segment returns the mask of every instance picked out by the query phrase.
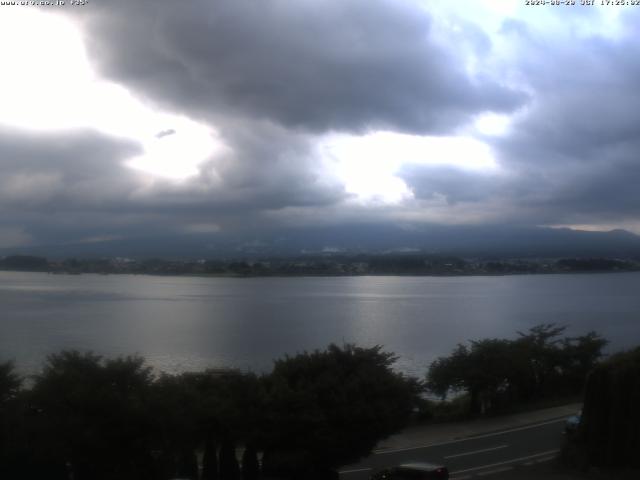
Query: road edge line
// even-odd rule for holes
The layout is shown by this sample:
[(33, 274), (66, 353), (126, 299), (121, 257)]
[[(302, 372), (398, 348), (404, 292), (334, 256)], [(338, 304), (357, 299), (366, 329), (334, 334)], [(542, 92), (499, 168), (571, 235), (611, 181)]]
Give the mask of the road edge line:
[(506, 448), (510, 445), (504, 444), (506, 445), (495, 446), (497, 447), (491, 447), (473, 451), (460, 453), (442, 457), (442, 458), (447, 459), (454, 458), (471, 455), (493, 451), (500, 449)]
[(567, 417), (563, 416), (552, 420), (523, 426), (495, 432), (459, 438), (447, 441), (402, 448), (379, 450), (375, 450), (371, 453), (374, 455), (379, 455), (426, 448), (451, 444), (499, 435), (516, 431), (519, 431), (565, 421)]
[(504, 461), (466, 469), (461, 470), (449, 473), (451, 476), (472, 471), (480, 470), (493, 467), (510, 464), (537, 457), (554, 454), (559, 452), (559, 449), (555, 449), (523, 457), (521, 457)]

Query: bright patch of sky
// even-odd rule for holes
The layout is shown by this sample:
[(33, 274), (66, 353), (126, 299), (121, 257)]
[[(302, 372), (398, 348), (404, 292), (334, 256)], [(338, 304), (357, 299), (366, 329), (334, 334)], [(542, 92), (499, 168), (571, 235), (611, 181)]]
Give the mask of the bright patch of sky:
[(508, 132), (512, 120), (511, 116), (502, 114), (497, 114), (490, 112), (477, 116), (473, 126), (478, 133), (489, 136), (501, 136)]
[(574, 34), (599, 34), (607, 36), (615, 36), (619, 31), (621, 17), (627, 12), (638, 8), (633, 6), (620, 6), (612, 4), (607, 6), (600, 5), (598, 0), (592, 5), (581, 5), (580, 0), (576, 0), (576, 5), (561, 5), (557, 6), (543, 5), (526, 5), (525, 0), (463, 0), (459, 1), (443, 0), (422, 1), (429, 12), (440, 18), (456, 18), (465, 19), (482, 27), (485, 32), (491, 35), (499, 32), (505, 20), (514, 19), (523, 22), (534, 30), (559, 33), (569, 31)]
[[(496, 169), (497, 165), (490, 148), (487, 144), (469, 136), (438, 137), (434, 136), (418, 136), (385, 131), (378, 131), (361, 136), (341, 135), (330, 135), (321, 143), (320, 152), (329, 166), (344, 184), (347, 191), (353, 194), (362, 202), (397, 203), (412, 198), (412, 193), (405, 183), (397, 175), (404, 165), (448, 165), (463, 169), (483, 170)], [(488, 127), (497, 128), (489, 122)]]
[[(110, 135), (132, 139), (142, 146), (143, 154), (124, 161), (127, 166), (156, 176), (177, 180), (196, 175), (200, 164), (224, 147), (212, 127), (181, 116), (156, 110), (143, 103), (124, 88), (97, 78), (88, 61), (81, 36), (74, 24), (64, 17), (30, 8), (6, 9), (0, 19), (0, 45), (6, 46), (0, 51), (0, 59), (4, 68), (0, 96), (0, 123), (31, 130), (56, 130), (92, 128)], [(495, 166), (488, 146), (470, 137), (422, 137), (386, 132), (376, 132), (363, 136), (334, 135), (322, 141), (320, 147), (331, 159), (330, 165), (347, 190), (361, 200), (395, 204), (412, 196), (405, 183), (395, 175), (401, 166), (409, 163), (428, 164), (448, 164), (466, 168), (491, 168)], [(506, 128), (509, 119), (489, 114), (478, 118), (476, 127), (481, 134), (498, 135)]]
[[(177, 180), (197, 174), (199, 165), (223, 146), (212, 128), (185, 117), (155, 110), (137, 99), (123, 87), (100, 80), (93, 72), (85, 52), (82, 38), (77, 28), (66, 18), (32, 8), (4, 8), (0, 17), (0, 62), (3, 72), (0, 81), (0, 124), (31, 130), (62, 130), (86, 128), (94, 129), (110, 135), (134, 140), (142, 146), (143, 154), (125, 161), (126, 165), (151, 175)], [(165, 135), (157, 135), (162, 132), (173, 132)]]
[[(197, 174), (199, 165), (224, 147), (214, 128), (185, 117), (159, 111), (146, 105), (122, 87), (97, 78), (90, 66), (79, 31), (68, 19), (32, 8), (5, 8), (0, 17), (0, 59), (3, 69), (0, 92), (0, 123), (32, 130), (50, 130), (92, 128), (111, 135), (132, 139), (142, 146), (143, 154), (124, 161), (127, 166), (152, 175), (177, 180), (184, 179)], [(328, 168), (360, 202), (399, 203), (412, 197), (411, 191), (396, 173), (406, 164), (449, 165), (466, 169), (496, 169), (496, 164), (489, 146), (479, 138), (486, 136), (499, 136), (507, 132), (511, 120), (509, 116), (486, 112), (476, 117), (471, 129), (456, 136), (439, 137), (418, 136), (382, 131), (360, 136), (336, 134), (322, 138), (318, 146)], [(451, 31), (464, 27), (456, 26), (456, 19), (480, 25), (491, 40), (492, 54), (484, 67), (467, 51), (468, 65), (471, 70), (493, 68), (493, 63), (509, 55), (509, 44), (500, 32), (505, 18), (516, 18), (535, 28), (551, 32), (566, 29), (569, 17), (571, 28), (593, 33), (616, 35), (621, 9), (598, 9), (599, 22), (579, 20), (589, 7), (567, 7), (561, 15), (560, 8), (526, 7), (521, 0), (491, 0), (456, 2), (444, 0), (424, 4)], [(568, 8), (575, 8), (575, 15), (568, 17)]]

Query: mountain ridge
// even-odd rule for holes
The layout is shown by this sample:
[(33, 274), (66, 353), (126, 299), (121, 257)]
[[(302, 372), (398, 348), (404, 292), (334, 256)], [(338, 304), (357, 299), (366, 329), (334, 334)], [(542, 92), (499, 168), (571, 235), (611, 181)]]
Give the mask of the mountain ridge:
[(249, 258), (305, 255), (312, 254), (364, 253), (373, 254), (396, 253), (420, 253), (454, 255), (470, 257), (523, 258), (546, 257), (640, 257), (640, 236), (625, 230), (589, 231), (566, 228), (508, 226), (502, 225), (490, 226), (396, 225), (361, 224), (344, 226), (295, 228), (231, 233), (218, 232), (205, 234), (161, 235), (120, 238), (98, 242), (0, 248), (1, 257), (16, 254), (40, 255), (52, 258), (126, 257), (135, 258)]

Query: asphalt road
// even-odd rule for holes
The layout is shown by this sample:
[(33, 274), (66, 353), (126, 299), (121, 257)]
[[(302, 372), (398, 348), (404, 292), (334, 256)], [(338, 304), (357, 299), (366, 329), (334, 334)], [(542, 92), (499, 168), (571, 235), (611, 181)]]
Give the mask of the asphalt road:
[(374, 470), (403, 463), (421, 461), (446, 465), (450, 472), (451, 479), (481, 478), (487, 475), (496, 474), (517, 467), (548, 461), (556, 455), (562, 445), (565, 417), (535, 424), (443, 443), (393, 450), (387, 450), (375, 453), (361, 462), (341, 469), (341, 480), (367, 480)]

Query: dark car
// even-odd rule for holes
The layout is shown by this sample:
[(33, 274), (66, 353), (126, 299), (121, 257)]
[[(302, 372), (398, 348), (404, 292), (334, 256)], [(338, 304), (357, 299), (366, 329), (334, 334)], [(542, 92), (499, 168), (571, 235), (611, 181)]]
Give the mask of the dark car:
[(414, 463), (409, 463), (376, 472), (371, 476), (371, 480), (449, 480), (449, 473), (447, 467), (439, 465), (423, 462), (418, 462)]

